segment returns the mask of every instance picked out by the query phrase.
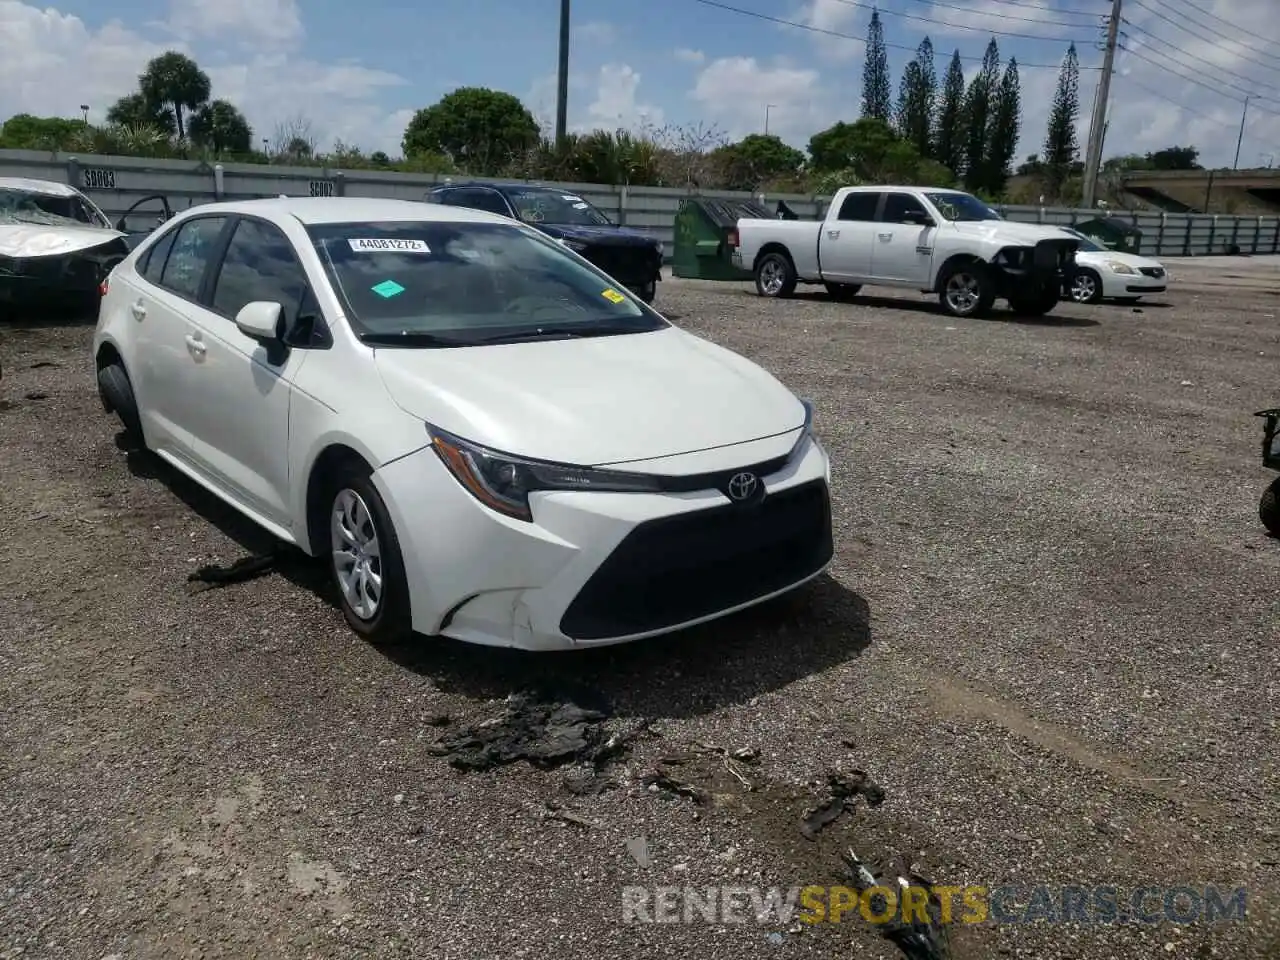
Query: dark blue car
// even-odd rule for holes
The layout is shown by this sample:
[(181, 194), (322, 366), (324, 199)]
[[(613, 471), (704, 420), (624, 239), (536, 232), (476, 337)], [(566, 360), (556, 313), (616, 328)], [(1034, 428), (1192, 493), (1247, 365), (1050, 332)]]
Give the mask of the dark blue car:
[(661, 275), (663, 252), (661, 241), (649, 235), (613, 224), (608, 217), (579, 195), (558, 188), (523, 184), (501, 184), (470, 182), (443, 186), (428, 192), (425, 201), (483, 210), (525, 222), (576, 251), (648, 303), (653, 302)]

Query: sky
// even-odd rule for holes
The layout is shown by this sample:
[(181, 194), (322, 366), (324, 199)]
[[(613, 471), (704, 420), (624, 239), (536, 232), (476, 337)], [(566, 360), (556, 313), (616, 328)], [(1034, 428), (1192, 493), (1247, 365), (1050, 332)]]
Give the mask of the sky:
[[(0, 119), (21, 112), (78, 117), (83, 103), (97, 123), (115, 99), (133, 90), (148, 58), (170, 49), (185, 51), (211, 76), (214, 97), (229, 99), (244, 111), (259, 138), (273, 138), (281, 124), (304, 119), (323, 150), (340, 141), (397, 155), (408, 118), (459, 85), (487, 86), (517, 95), (549, 130), (554, 122), (560, 0), (132, 0), (45, 0), (44, 5), (0, 0)], [(573, 129), (662, 127), (709, 131), (734, 139), (767, 130), (803, 149), (812, 133), (859, 114), (864, 44), (872, 0), (573, 0), (568, 125)], [(1232, 165), (1246, 94), (1251, 94), (1239, 163), (1242, 168), (1280, 163), (1280, 19), (1274, 15), (1275, 0), (1123, 0), (1122, 47), (1112, 85), (1106, 156), (1194, 144), (1206, 165)], [(1059, 65), (1073, 38), (1080, 58), (1080, 143), (1086, 139), (1102, 59), (1102, 22), (1111, 0), (882, 0), (880, 5), (895, 96), (900, 73), (925, 35), (933, 41), (939, 77), (956, 49), (971, 77), (993, 35), (1004, 59), (1019, 59), (1024, 107), (1018, 158), (1041, 151)], [(751, 12), (802, 26), (780, 25)]]

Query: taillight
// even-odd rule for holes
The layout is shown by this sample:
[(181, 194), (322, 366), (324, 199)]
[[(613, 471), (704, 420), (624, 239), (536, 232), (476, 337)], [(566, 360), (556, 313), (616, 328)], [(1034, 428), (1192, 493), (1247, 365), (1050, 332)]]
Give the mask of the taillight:
[(109, 276), (103, 278), (98, 286), (98, 290), (100, 297), (104, 297), (107, 295), (109, 287)]
[(728, 232), (727, 239), (727, 243), (730, 248), (737, 248), (739, 245), (739, 235), (737, 229), (732, 229)]

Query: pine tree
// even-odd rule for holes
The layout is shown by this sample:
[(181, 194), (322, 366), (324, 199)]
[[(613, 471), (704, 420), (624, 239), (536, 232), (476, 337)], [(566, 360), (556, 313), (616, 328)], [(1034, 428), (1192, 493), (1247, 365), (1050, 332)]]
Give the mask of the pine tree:
[(1045, 168), (1046, 189), (1050, 196), (1057, 197), (1078, 154), (1078, 145), (1076, 135), (1076, 125), (1079, 109), (1078, 82), (1078, 60), (1074, 42), (1069, 47), (1061, 68), (1048, 122), (1048, 128), (1044, 144), (1043, 161)]
[(888, 63), (882, 28), (878, 10), (873, 8), (866, 44), (866, 56), (864, 64), (862, 107), (862, 117), (878, 119), (887, 123), (891, 121), (892, 104)]
[(981, 189), (986, 173), (987, 140), (992, 109), (999, 79), (999, 54), (997, 42), (993, 36), (987, 47), (979, 73), (974, 78), (965, 94), (963, 110), (963, 182), (970, 191)]
[(918, 48), (916, 57), (905, 68), (901, 79), (896, 117), (896, 124), (899, 134), (914, 146), (919, 155), (926, 158), (932, 156), (931, 129), (936, 80), (932, 59), (932, 47), (927, 37)]
[(1011, 58), (1005, 70), (995, 97), (988, 137), (988, 152), (986, 157), (983, 188), (995, 195), (1003, 194), (1011, 169), (1011, 165), (1017, 149), (1021, 116), (1020, 81), (1016, 58)]
[(964, 75), (958, 48), (954, 53), (945, 76), (934, 133), (933, 158), (958, 176), (962, 173), (963, 150), (963, 121)]

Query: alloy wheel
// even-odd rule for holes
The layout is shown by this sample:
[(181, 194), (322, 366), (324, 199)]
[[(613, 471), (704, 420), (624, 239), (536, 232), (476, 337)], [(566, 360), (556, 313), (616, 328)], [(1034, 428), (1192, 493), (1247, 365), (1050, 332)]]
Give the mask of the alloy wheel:
[(948, 304), (956, 313), (967, 314), (973, 311), (979, 302), (980, 288), (978, 278), (972, 274), (965, 272), (959, 272), (949, 278), (946, 285), (945, 296)]
[(361, 620), (372, 620), (378, 613), (382, 602), (383, 574), (380, 544), (370, 509), (359, 494), (348, 488), (340, 491), (334, 500), (330, 523), (332, 562), (339, 586), (350, 609)]
[(1070, 290), (1071, 296), (1074, 301), (1084, 303), (1093, 299), (1097, 291), (1097, 286), (1094, 278), (1089, 274), (1078, 274), (1073, 278)]
[(760, 268), (760, 282), (762, 290), (770, 296), (776, 296), (782, 289), (785, 279), (785, 272), (782, 264), (777, 258), (772, 258), (765, 261)]

